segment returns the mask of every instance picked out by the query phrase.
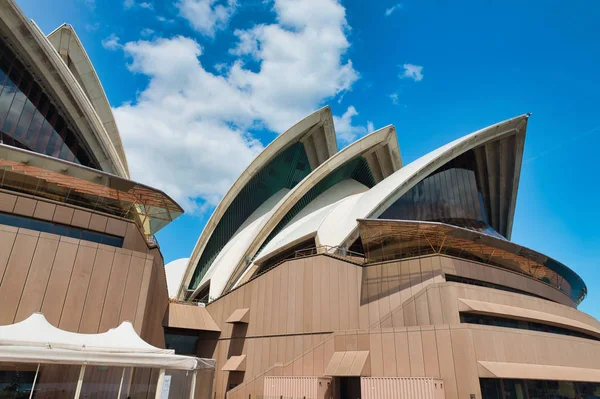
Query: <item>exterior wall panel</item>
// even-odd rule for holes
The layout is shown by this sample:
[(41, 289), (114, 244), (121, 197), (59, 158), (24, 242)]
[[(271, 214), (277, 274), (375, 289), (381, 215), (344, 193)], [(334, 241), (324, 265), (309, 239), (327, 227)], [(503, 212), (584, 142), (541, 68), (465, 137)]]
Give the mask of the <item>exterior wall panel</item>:
[(428, 378), (398, 378), (392, 377), (388, 378), (382, 377), (361, 377), (361, 387), (362, 399), (396, 399), (400, 398), (405, 399), (445, 399), (443, 386), (444, 382), (440, 379)]
[(264, 378), (264, 399), (277, 399), (283, 396), (285, 398), (328, 399), (331, 389), (331, 378), (317, 377), (284, 377), (273, 376)]

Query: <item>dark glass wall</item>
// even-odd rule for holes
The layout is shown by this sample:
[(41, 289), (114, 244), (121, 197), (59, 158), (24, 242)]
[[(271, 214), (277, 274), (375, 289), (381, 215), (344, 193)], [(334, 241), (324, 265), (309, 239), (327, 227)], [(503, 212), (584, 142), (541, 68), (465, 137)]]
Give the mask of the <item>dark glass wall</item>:
[(439, 168), (417, 184), (395, 202), (381, 214), (380, 219), (410, 220), (441, 222), (482, 232), (499, 237), (503, 237), (489, 226), (485, 205), (477, 177), (477, 165), (474, 151), (469, 151)]
[(589, 399), (600, 398), (600, 383), (544, 380), (499, 379), (481, 378), (480, 385), (483, 399)]
[(31, 74), (17, 58), (11, 49), (0, 39), (0, 142), (9, 145), (25, 149), (98, 169), (100, 169), (98, 164), (87, 149), (82, 145), (82, 141), (68, 125), (65, 118), (52, 103), (49, 98)]

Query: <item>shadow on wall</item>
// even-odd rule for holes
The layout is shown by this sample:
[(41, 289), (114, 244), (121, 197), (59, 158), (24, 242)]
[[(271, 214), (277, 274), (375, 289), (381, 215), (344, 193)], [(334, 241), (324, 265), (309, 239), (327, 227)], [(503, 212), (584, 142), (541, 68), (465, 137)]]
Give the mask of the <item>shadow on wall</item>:
[(402, 298), (408, 299), (426, 286), (435, 282), (441, 281), (438, 277), (444, 276), (440, 269), (435, 270), (421, 271), (419, 259), (398, 262), (392, 262), (364, 267), (362, 274), (361, 287), (360, 306), (364, 305), (388, 296), (397, 292), (401, 293)]

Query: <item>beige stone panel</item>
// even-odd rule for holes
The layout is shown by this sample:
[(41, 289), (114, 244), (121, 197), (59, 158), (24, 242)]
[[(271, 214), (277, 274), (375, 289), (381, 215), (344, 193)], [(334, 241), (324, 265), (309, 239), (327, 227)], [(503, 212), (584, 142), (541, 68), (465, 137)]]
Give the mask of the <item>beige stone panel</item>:
[[(123, 240), (123, 248), (125, 248), (144, 253), (148, 253), (149, 251), (148, 245), (144, 237), (140, 232), (136, 224), (132, 223), (128, 223), (127, 227), (126, 234)], [(91, 214), (88, 223), (88, 227), (91, 222)], [(75, 214), (74, 217), (75, 220)]]
[(105, 216), (97, 214), (92, 214), (90, 219), (89, 228), (91, 230), (99, 231), (100, 232), (104, 232), (106, 231), (106, 227), (108, 220), (109, 219)]
[(279, 310), (278, 333), (281, 334), (286, 333), (287, 331), (289, 297), (288, 293), (289, 289), (289, 269), (287, 265), (283, 265), (277, 268), (281, 270), (280, 282), (281, 287), (280, 289), (279, 306)]
[(24, 197), (17, 197), (16, 203), (14, 207), (13, 212), (15, 214), (29, 217), (33, 216), (37, 201), (33, 199)]
[(434, 274), (433, 273), (433, 268), (432, 264), (431, 257), (425, 257), (419, 259), (421, 270), (423, 285), (424, 287), (432, 283), (433, 281)]
[[(271, 271), (273, 274), (273, 278), (271, 296), (269, 303), (271, 310), (271, 323), (269, 327), (270, 332), (275, 335), (280, 333), (279, 328), (280, 323), (279, 320), (282, 315), (280, 311), (281, 291), (281, 268), (278, 267)], [(241, 294), (239, 298), (242, 298)]]
[(322, 277), (320, 282), (321, 292), (320, 296), (321, 300), (320, 319), (320, 327), (321, 331), (332, 331), (332, 315), (333, 309), (330, 298), (330, 270), (329, 272), (330, 267), (329, 258), (323, 257), (318, 257), (322, 260), (320, 273)]
[(439, 258), (442, 270), (445, 274), (457, 275), (457, 272), (456, 267), (454, 263), (454, 259), (452, 258), (447, 257), (443, 256), (440, 256)]
[(322, 342), (315, 346), (313, 353), (313, 372), (315, 376), (319, 376), (323, 375), (326, 366), (325, 362), (326, 360), (324, 356), (324, 344)]
[(0, 212), (9, 213), (13, 213), (14, 208), (17, 200), (16, 196), (1, 192), (0, 193)]
[(43, 201), (38, 201), (33, 215), (34, 218), (52, 221), (56, 207), (56, 205), (54, 204)]
[(421, 377), (425, 376), (424, 356), (423, 355), (422, 340), (421, 333), (419, 329), (412, 329), (408, 328), (408, 345), (410, 361), (411, 377)]
[(65, 237), (61, 237), (51, 271), (41, 309), (47, 320), (54, 326), (58, 326), (60, 321), (72, 272), (74, 267), (74, 264), (79, 245), (64, 241)]
[(144, 323), (146, 309), (149, 299), (149, 295), (150, 285), (152, 278), (152, 267), (153, 259), (151, 258), (145, 260), (144, 264), (144, 268), (143, 275), (138, 276), (141, 280), (141, 285), (139, 297), (137, 301), (137, 307), (134, 325), (135, 331), (140, 335), (141, 335)]
[(397, 330), (394, 334), (394, 344), (397, 374), (398, 377), (411, 377), (410, 357), (408, 339), (408, 335), (406, 331), (397, 332)]
[(305, 354), (302, 359), (302, 365), (303, 369), (302, 374), (304, 376), (314, 376), (314, 351), (308, 349), (312, 348), (312, 337), (308, 335), (304, 336), (304, 340), (303, 347)]
[(412, 291), (412, 284), (410, 271), (411, 267), (410, 261), (401, 261), (399, 264), (402, 281), (401, 279), (401, 289), (400, 293), (401, 303), (405, 304), (404, 303), (413, 296)]
[(279, 337), (272, 337), (268, 340), (270, 340), (269, 361), (269, 367), (273, 366), (278, 363), (278, 349)]
[(339, 302), (340, 330), (348, 330), (350, 327), (350, 307), (349, 296), (348, 275), (353, 272), (352, 267), (348, 264), (344, 264), (340, 262), (340, 270), (338, 274)]
[(392, 326), (397, 328), (398, 327), (403, 327), (405, 326), (404, 319), (404, 311), (402, 307), (399, 307), (393, 312), (391, 320), (392, 320)]
[(67, 225), (71, 225), (74, 209), (70, 207), (59, 205), (57, 205), (54, 213), (53, 220), (54, 222), (63, 224)]
[(421, 334), (422, 338), (422, 344), (424, 360), (425, 375), (428, 377), (433, 377), (440, 378), (440, 370), (438, 356), (436, 336), (435, 330), (431, 326), (431, 329), (426, 330), (422, 330)]
[(384, 372), (382, 376), (389, 377), (395, 377), (397, 374), (396, 361), (395, 338), (393, 332), (385, 332), (381, 334), (382, 345), (383, 363)]
[(429, 314), (430, 324), (437, 325), (444, 324), (443, 314), (442, 310), (442, 306), (440, 296), (439, 286), (434, 286), (427, 289), (427, 294)]
[(403, 307), (404, 314), (403, 316), (405, 325), (408, 326), (413, 326), (417, 325), (416, 306), (415, 301), (414, 299), (405, 303)]
[(262, 355), (264, 340), (261, 338), (254, 338), (254, 354), (252, 359), (254, 364), (253, 368), (253, 372), (252, 376), (256, 376), (263, 372), (262, 367)]
[(119, 219), (113, 218), (108, 218), (105, 231), (108, 234), (123, 237), (125, 236), (128, 222)]
[(349, 329), (356, 329), (360, 328), (359, 320), (360, 296), (359, 286), (361, 267), (351, 266), (348, 270), (347, 278), (348, 284), (348, 294), (349, 324)]
[(337, 352), (345, 351), (346, 349), (346, 341), (345, 343), (346, 335), (342, 332), (338, 332), (334, 334), (334, 350)]
[(259, 277), (255, 283), (257, 285), (258, 295), (258, 307), (256, 308), (257, 318), (256, 322), (257, 324), (255, 331), (255, 335), (264, 335), (265, 329), (265, 313), (266, 291), (267, 275), (265, 274)]
[(378, 290), (379, 298), (378, 302), (379, 308), (379, 319), (376, 323), (380, 322), (382, 317), (389, 315), (391, 310), (390, 303), (389, 292), (390, 294), (390, 286), (388, 282), (387, 269), (385, 264), (377, 265), (377, 270)]
[(108, 331), (109, 329), (117, 327), (119, 323), (120, 312), (124, 295), (127, 278), (129, 271), (129, 267), (132, 257), (119, 253), (115, 253), (105, 299), (102, 312), (101, 321), (99, 327), (100, 332)]
[(83, 210), (75, 209), (73, 215), (71, 223), (74, 226), (86, 229), (88, 230), (91, 217), (91, 213)]
[(457, 295), (457, 290), (455, 285), (443, 284), (445, 285), (440, 286), (440, 298), (442, 306), (442, 311), (445, 324), (459, 324), (460, 322), (458, 310)]
[(458, 394), (454, 363), (454, 358), (451, 338), (449, 329), (446, 326), (441, 328), (436, 328), (436, 340), (438, 352), (438, 356), (441, 378), (444, 380), (445, 398), (458, 399)]
[(313, 331), (322, 331), (321, 324), (321, 311), (325, 304), (322, 300), (321, 281), (323, 274), (323, 270), (322, 259), (325, 257), (317, 256), (318, 257), (309, 258), (312, 260), (313, 268), (311, 275), (312, 279), (310, 287), (312, 294), (312, 308), (310, 316), (311, 324)]
[(420, 267), (420, 263), (419, 259), (411, 259), (408, 261), (409, 265), (409, 273), (411, 285), (411, 295), (415, 296), (414, 295), (420, 291), (423, 287), (422, 280), (422, 276)]
[(427, 291), (425, 290), (420, 292), (417, 296), (414, 301), (416, 312), (417, 325), (427, 325), (431, 324), (429, 317), (429, 309)]
[[(286, 337), (285, 346), (286, 353), (285, 360), (285, 364), (291, 363), (292, 362), (294, 358), (294, 354), (295, 344), (294, 336), (288, 336)], [(293, 369), (293, 368), (289, 370), (289, 374), (285, 374), (288, 375), (292, 375)]]
[(80, 333), (97, 333), (102, 313), (102, 309), (105, 298), (114, 257), (116, 253), (102, 249), (99, 249), (94, 262), (90, 286), (89, 286), (85, 302), (83, 314), (79, 330)]
[(330, 318), (330, 329), (334, 331), (340, 329), (340, 307), (339, 288), (339, 284), (340, 262), (337, 261), (330, 258), (326, 258), (330, 261), (328, 263), (329, 285), (329, 300), (330, 310), (329, 314)]
[(372, 374), (376, 376), (380, 375), (384, 375), (383, 356), (382, 338), (381, 335), (383, 334), (376, 332), (371, 332), (369, 335), (369, 344), (370, 350), (371, 368)]
[(262, 338), (263, 344), (262, 343), (261, 365), (261, 373), (263, 373), (268, 369), (270, 365), (269, 360), (270, 362), (271, 342), (271, 338)]
[(295, 300), (294, 323), (294, 332), (299, 333), (303, 332), (304, 322), (304, 311), (305, 303), (304, 292), (305, 294), (304, 285), (304, 259), (299, 259), (296, 266), (296, 276), (294, 280), (295, 287)]
[(369, 304), (368, 303), (369, 321), (369, 327), (375, 326), (380, 319), (380, 315), (378, 303), (379, 299), (379, 293), (378, 284), (381, 278), (379, 274), (380, 269), (376, 266), (372, 266), (365, 269), (367, 278), (367, 296)]
[(265, 274), (264, 277), (265, 290), (263, 294), (265, 298), (263, 309), (263, 330), (262, 334), (267, 335), (271, 335), (274, 333), (273, 324), (273, 306), (272, 302), (273, 288), (274, 283), (273, 280), (275, 275), (273, 269), (271, 271)]
[(357, 331), (348, 331), (345, 336), (345, 350), (350, 351), (358, 351), (358, 336), (356, 332)]
[[(32, 235), (18, 233), (11, 249), (7, 264), (4, 270), (3, 276), (0, 276), (0, 316), (0, 325), (5, 325), (14, 323), (17, 310), (34, 254), (38, 238)], [(2, 235), (7, 235), (10, 242), (10, 233)]]
[(478, 372), (475, 352), (473, 347), (473, 343), (470, 330), (459, 328), (450, 329), (454, 358), (456, 379), (457, 383), (458, 395), (461, 398), (466, 398), (473, 394), (481, 398), (480, 394)]
[(3, 277), (5, 273), (8, 262), (11, 255), (17, 234), (18, 229), (8, 226), (0, 225), (0, 288), (2, 285)]
[(475, 353), (477, 360), (486, 361), (495, 361), (495, 352), (492, 339), (493, 340), (492, 331), (481, 330), (477, 329), (472, 329), (472, 337)]
[(27, 278), (14, 322), (19, 322), (29, 317), (32, 313), (41, 311), (41, 307), (50, 274), (52, 268), (53, 260), (56, 254), (58, 246), (58, 241), (55, 237), (51, 239), (39, 237)]
[(288, 290), (287, 294), (288, 298), (287, 321), (286, 333), (290, 334), (295, 331), (295, 322), (296, 318), (295, 314), (296, 300), (296, 291), (297, 265), (297, 261), (287, 262), (289, 271), (288, 276)]
[(399, 262), (390, 262), (385, 265), (384, 270), (389, 282), (389, 287), (390, 291), (389, 293), (390, 311), (392, 312), (400, 306), (402, 302), (401, 301), (400, 293), (402, 278), (400, 273), (400, 269)]
[(365, 330), (357, 332), (357, 341), (358, 351), (368, 351), (370, 347), (370, 339), (368, 331)]
[(292, 370), (294, 376), (301, 376), (303, 368), (303, 362), (301, 357), (303, 350), (303, 336), (294, 336), (294, 355), (293, 357), (294, 361), (293, 368), (293, 372)]
[(367, 277), (367, 268), (361, 268), (358, 275), (358, 284), (359, 304), (360, 302), (358, 316), (359, 314), (359, 329), (368, 329), (370, 317), (369, 316), (369, 305), (367, 300), (368, 292), (367, 285), (365, 281)]
[(127, 277), (123, 299), (119, 317), (119, 324), (124, 321), (129, 321), (133, 323), (135, 321), (138, 302), (137, 299), (139, 298), (142, 282), (142, 277), (144, 273), (144, 268), (145, 260), (137, 257), (132, 257), (131, 260)]

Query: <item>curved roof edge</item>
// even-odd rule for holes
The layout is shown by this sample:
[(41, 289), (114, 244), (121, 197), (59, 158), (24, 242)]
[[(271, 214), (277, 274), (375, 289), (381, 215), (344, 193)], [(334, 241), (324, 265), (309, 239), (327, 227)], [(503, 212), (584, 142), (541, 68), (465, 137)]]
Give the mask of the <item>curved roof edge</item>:
[[(316, 184), (345, 163), (358, 156), (366, 157), (383, 147), (398, 147), (397, 141), (396, 130), (391, 124), (385, 127), (373, 132), (348, 146), (336, 154), (316, 169), (303, 180), (289, 193), (285, 197), (272, 212), (271, 216), (263, 224), (252, 242), (248, 247), (235, 268), (233, 273), (229, 276), (225, 291), (232, 288), (240, 276), (246, 269), (249, 265), (244, 264), (246, 257), (252, 258), (258, 251), (271, 232), (299, 200)], [(387, 150), (387, 154), (392, 158), (392, 153)]]
[(102, 170), (125, 178), (129, 177), (128, 171), (122, 162), (99, 116), (84, 90), (51, 43), (38, 26), (32, 21), (27, 19), (14, 0), (10, 0), (0, 3), (0, 24), (5, 25), (7, 29), (5, 33), (9, 42), (16, 46), (18, 53), (26, 59), (33, 69), (34, 74), (44, 82), (44, 86), (51, 90), (61, 107), (76, 126), (94, 155), (98, 159)]
[(109, 101), (94, 67), (73, 26), (65, 23), (58, 27), (47, 36), (51, 43), (67, 65), (87, 95), (98, 115), (114, 146), (125, 169), (129, 172), (126, 156), (120, 136)]
[(211, 215), (204, 228), (193, 250), (180, 287), (178, 296), (183, 299), (184, 287), (189, 285), (200, 257), (216, 227), (232, 202), (251, 178), (273, 159), (291, 145), (297, 142), (303, 142), (312, 170), (316, 169), (337, 152), (337, 145), (331, 109), (327, 106), (314, 112), (298, 122), (276, 138), (257, 156), (232, 185)]
[[(420, 181), (441, 166), (469, 150), (513, 134), (523, 134), (523, 142), (528, 119), (531, 114), (524, 114), (487, 127), (453, 141), (435, 150), (405, 166), (362, 195), (349, 212), (348, 219), (336, 222), (335, 237), (329, 237), (325, 244), (334, 246), (347, 244), (358, 237), (358, 233), (356, 220), (366, 218), (376, 218), (388, 207)], [(509, 203), (507, 227), (509, 232), (506, 238), (510, 239), (510, 231), (512, 227), (512, 220), (514, 216), (523, 149), (523, 144), (516, 149), (517, 153), (514, 158), (515, 166), (513, 180), (513, 190), (507, 194)]]

